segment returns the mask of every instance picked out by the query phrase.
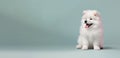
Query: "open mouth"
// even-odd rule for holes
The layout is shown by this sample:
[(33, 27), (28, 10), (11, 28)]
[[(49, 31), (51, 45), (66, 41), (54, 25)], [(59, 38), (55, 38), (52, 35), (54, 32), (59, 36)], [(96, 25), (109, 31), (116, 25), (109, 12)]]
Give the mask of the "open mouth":
[(93, 25), (92, 23), (90, 24), (86, 23), (85, 28), (89, 28), (92, 24)]

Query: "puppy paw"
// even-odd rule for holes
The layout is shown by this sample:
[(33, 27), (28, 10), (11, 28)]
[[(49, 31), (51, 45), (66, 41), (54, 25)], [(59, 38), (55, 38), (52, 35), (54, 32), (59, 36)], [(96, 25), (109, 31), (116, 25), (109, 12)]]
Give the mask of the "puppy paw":
[(76, 48), (79, 49), (81, 48), (81, 45), (77, 45)]
[(84, 46), (83, 45), (82, 50), (87, 50), (88, 48), (88, 46)]
[(98, 46), (94, 46), (94, 50), (100, 50), (100, 47)]

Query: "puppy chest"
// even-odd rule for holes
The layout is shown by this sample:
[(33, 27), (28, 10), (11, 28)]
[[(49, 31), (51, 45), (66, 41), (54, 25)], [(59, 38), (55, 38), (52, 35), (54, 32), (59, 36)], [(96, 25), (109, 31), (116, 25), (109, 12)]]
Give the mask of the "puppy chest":
[(96, 36), (100, 33), (97, 31), (87, 31), (86, 34), (89, 38), (90, 37)]
[(88, 32), (87, 31), (86, 35), (89, 41), (91, 42), (97, 37), (99, 33), (98, 33), (94, 31), (90, 32), (92, 31)]

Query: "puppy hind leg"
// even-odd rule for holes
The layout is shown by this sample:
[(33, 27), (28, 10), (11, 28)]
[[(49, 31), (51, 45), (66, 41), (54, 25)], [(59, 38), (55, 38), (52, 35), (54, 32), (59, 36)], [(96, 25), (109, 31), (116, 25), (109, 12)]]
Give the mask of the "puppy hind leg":
[(78, 49), (82, 48), (82, 46), (83, 45), (79, 44), (77, 45), (76, 46), (77, 50)]
[(78, 49), (82, 48), (82, 40), (81, 36), (79, 36), (78, 41), (78, 45), (76, 45), (77, 50)]

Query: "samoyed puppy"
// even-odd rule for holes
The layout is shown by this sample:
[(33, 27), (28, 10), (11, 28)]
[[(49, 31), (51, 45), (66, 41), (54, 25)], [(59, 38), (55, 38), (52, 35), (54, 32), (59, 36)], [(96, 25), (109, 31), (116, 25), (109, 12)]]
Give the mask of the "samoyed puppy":
[(103, 48), (103, 29), (100, 15), (98, 11), (94, 10), (86, 10), (84, 11), (83, 12), (83, 16), (82, 17), (80, 31), (80, 35), (78, 39), (78, 46), (77, 44), (76, 48), (80, 48), (84, 50), (86, 50), (90, 48), (92, 48), (96, 50), (101, 50), (99, 49)]

